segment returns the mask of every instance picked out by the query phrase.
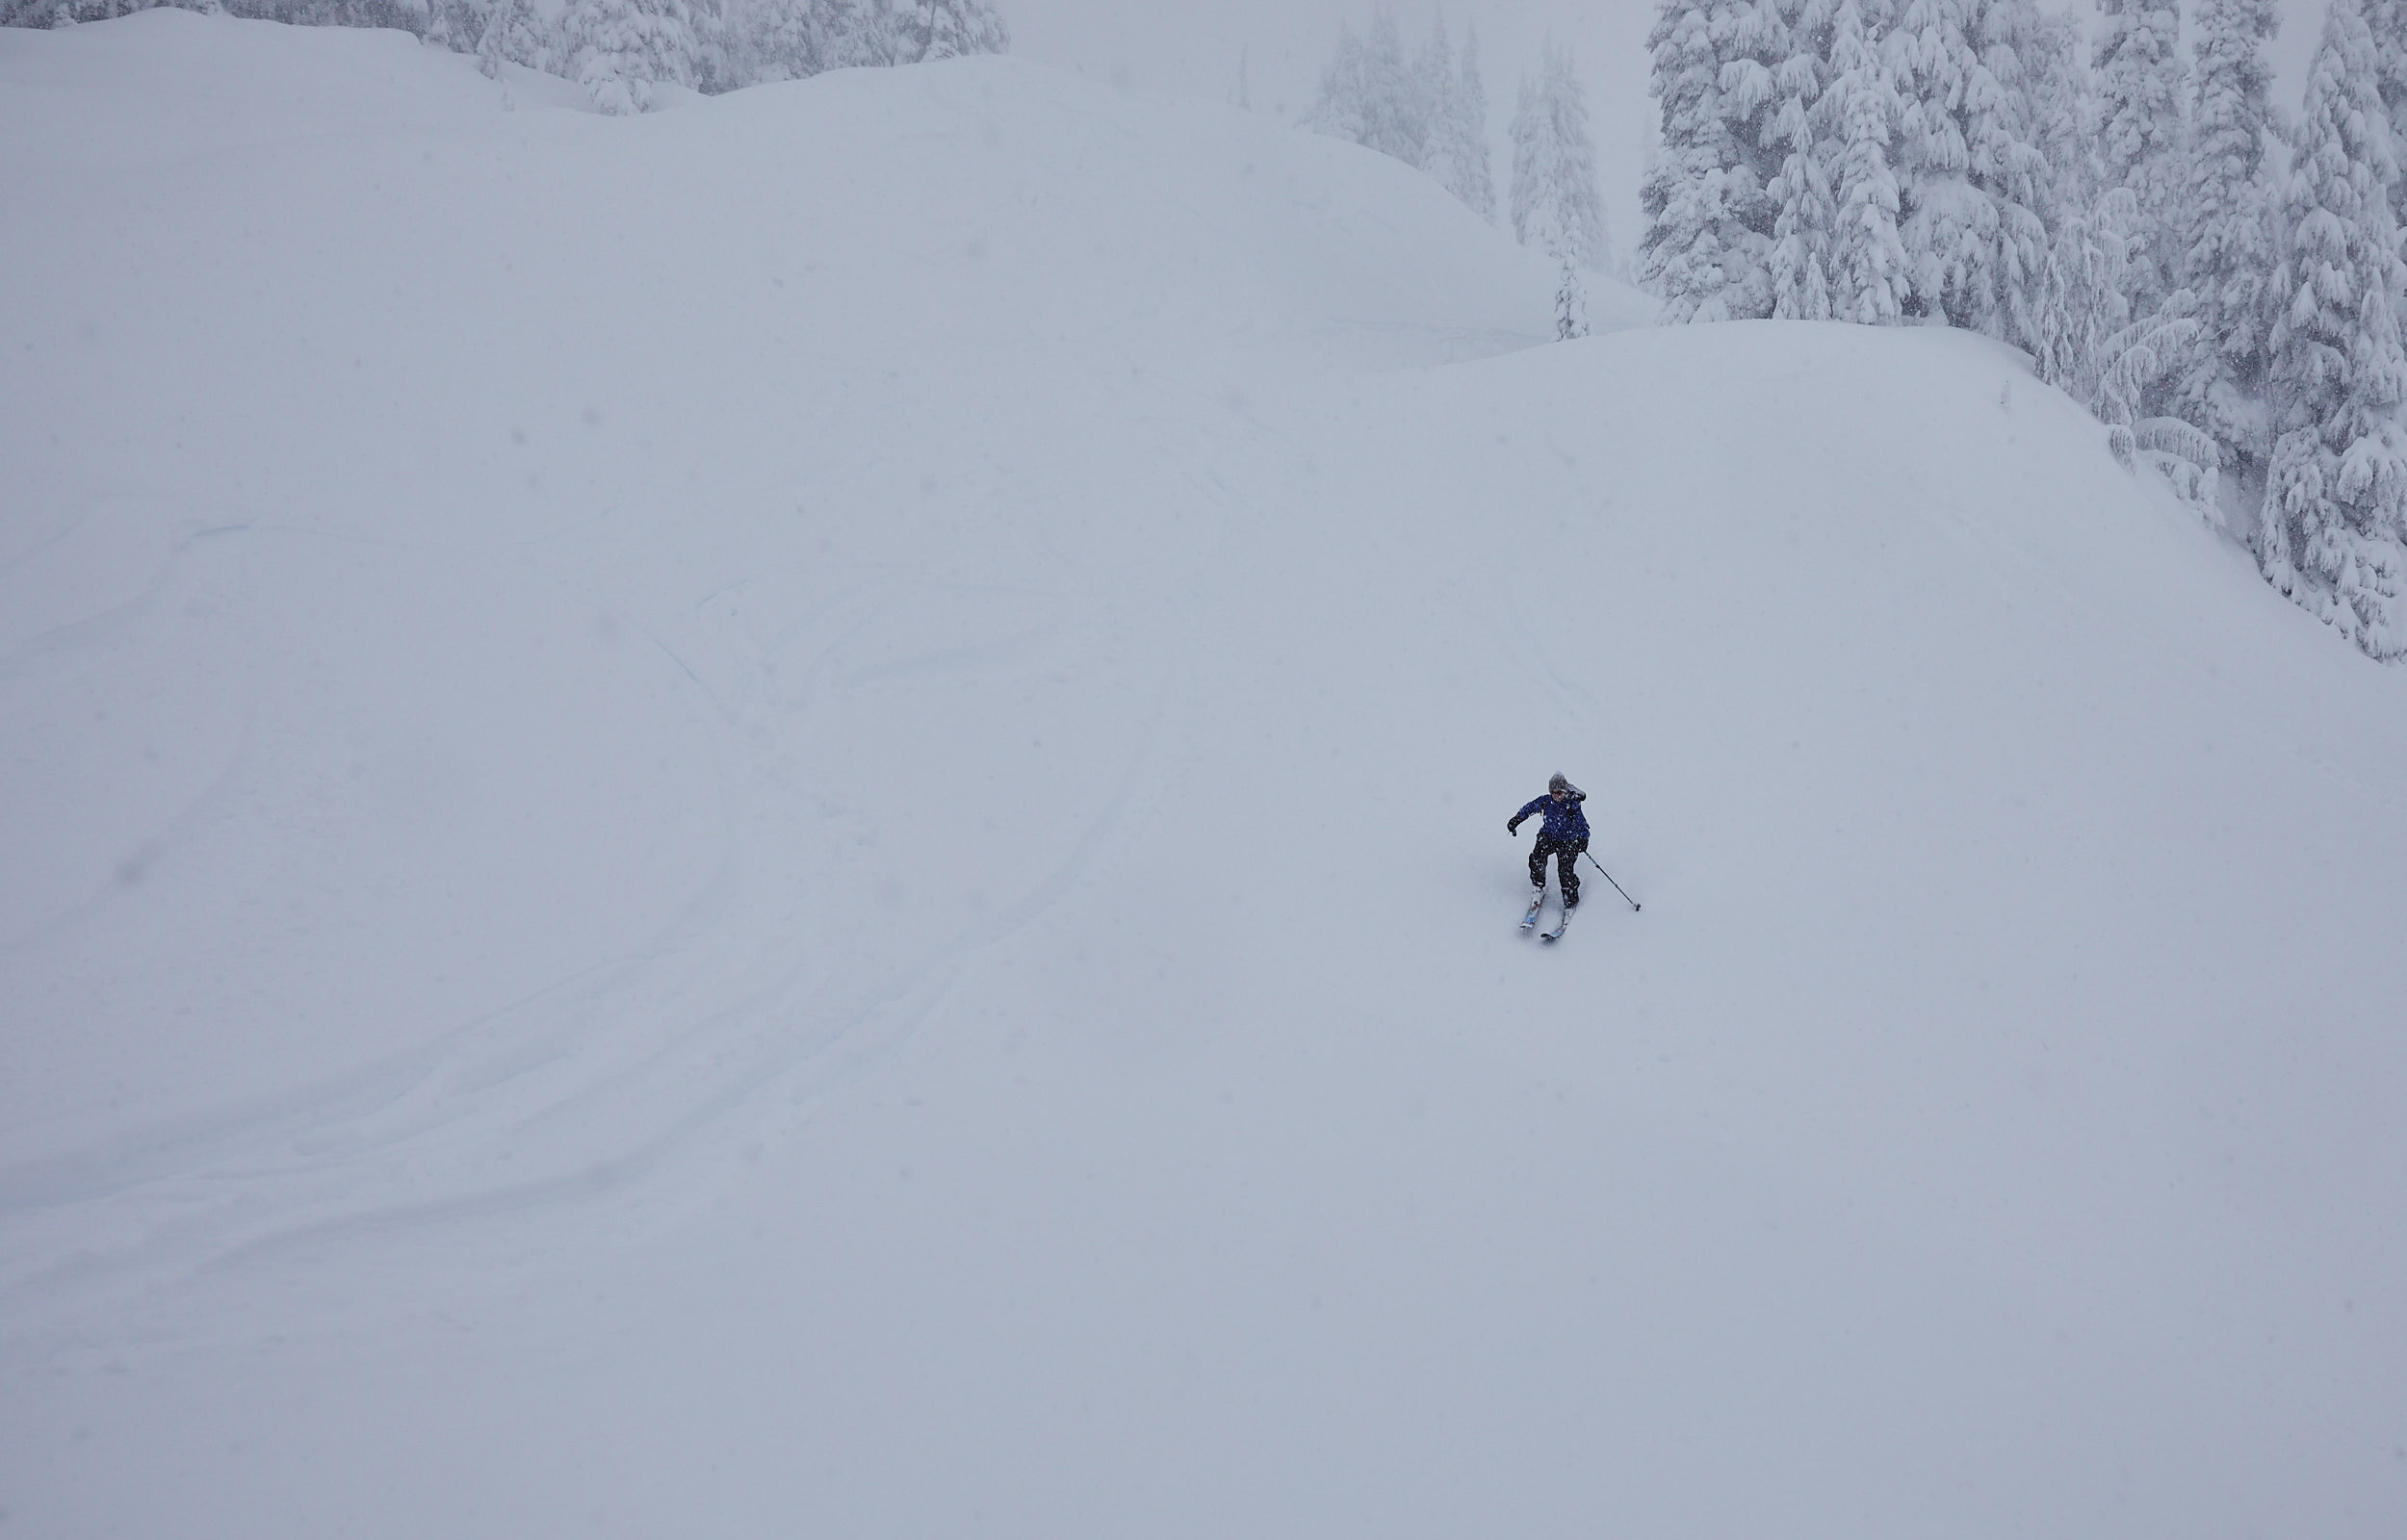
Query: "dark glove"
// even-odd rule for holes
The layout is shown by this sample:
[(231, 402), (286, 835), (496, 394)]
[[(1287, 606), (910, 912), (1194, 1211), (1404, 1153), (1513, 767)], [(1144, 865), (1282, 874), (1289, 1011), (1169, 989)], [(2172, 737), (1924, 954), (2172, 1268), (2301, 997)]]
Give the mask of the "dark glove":
[(1517, 834), (1518, 818), (1509, 819), (1506, 825), (1509, 834)]
[(1574, 855), (1587, 853), (1588, 843), (1587, 839), (1580, 839), (1571, 848)]

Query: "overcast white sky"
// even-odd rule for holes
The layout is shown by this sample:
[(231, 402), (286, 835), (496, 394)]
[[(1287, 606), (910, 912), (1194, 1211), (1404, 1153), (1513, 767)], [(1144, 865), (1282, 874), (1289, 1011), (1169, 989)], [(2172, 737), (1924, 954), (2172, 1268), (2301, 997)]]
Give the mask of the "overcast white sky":
[[(1362, 29), (1371, 13), (1366, 0), (996, 0), (1013, 30), (1013, 52), (1141, 90), (1221, 98), (1230, 90), (1243, 55), (1255, 109), (1291, 122), (1307, 109), (1342, 20)], [(1466, 21), (1479, 30), (1500, 200), (1509, 169), (1504, 138), (1518, 79), (1538, 59), (1541, 38), (1549, 30), (1573, 46), (1586, 85), (1615, 245), (1626, 254), (1639, 229), (1637, 194), (1645, 124), (1654, 105), (1646, 95), (1645, 39), (1655, 0), (1454, 0), (1442, 9), (1459, 47)], [(2294, 110), (2321, 21), (2322, 0), (2281, 0), (2284, 26), (2275, 45), (2278, 102)], [(1398, 0), (1391, 5), (1410, 49), (1417, 49), (1439, 8), (1430, 0)]]

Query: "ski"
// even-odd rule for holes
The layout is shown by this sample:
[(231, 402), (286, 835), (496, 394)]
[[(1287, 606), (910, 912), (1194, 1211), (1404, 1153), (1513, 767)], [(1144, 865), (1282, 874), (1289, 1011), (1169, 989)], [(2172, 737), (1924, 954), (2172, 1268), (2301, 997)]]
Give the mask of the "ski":
[(1540, 933), (1540, 940), (1550, 943), (1559, 940), (1564, 934), (1572, 911), (1566, 908), (1552, 930)]
[(1544, 900), (1544, 892), (1542, 888), (1531, 899), (1524, 916), (1520, 923), (1520, 929), (1525, 932), (1532, 931), (1537, 927)]

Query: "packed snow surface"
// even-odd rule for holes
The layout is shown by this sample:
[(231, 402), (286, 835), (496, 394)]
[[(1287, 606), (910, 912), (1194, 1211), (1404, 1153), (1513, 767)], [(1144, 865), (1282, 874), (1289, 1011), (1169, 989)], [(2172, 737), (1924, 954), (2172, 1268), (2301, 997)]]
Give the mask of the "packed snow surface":
[[(1637, 295), (1599, 296), (1600, 336), (1548, 344), (1552, 271), (1400, 165), (1229, 111), (1126, 96), (1006, 59), (827, 77), (607, 120), (535, 75), (497, 83), (398, 34), (297, 30), (166, 11), (0, 43), (0, 1502), (11, 1536), (2394, 1536), (2407, 1531), (2407, 674), (2367, 662), (2284, 601), (2011, 353), (1959, 333), (1762, 324), (1652, 330)], [(1603, 880), (1560, 947), (1519, 934), (1525, 843), (1501, 825), (1558, 768), (1588, 788)]]

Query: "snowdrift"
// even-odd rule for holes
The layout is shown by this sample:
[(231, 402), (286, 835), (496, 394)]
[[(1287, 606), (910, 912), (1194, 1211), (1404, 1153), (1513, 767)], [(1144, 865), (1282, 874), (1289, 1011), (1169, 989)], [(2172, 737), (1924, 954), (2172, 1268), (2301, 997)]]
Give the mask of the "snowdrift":
[[(1228, 111), (1118, 95), (1009, 59), (827, 77), (613, 121), (389, 34), (314, 32), (165, 12), (53, 34), (0, 34), (0, 1327), (7, 1510), (23, 1533), (433, 1534), (2394, 1534), (2407, 1522), (2400, 913), (2407, 912), (2407, 703), (2400, 679), (2332, 643), (2008, 353), (1961, 335), (1769, 324), (1655, 331), (1635, 295), (1595, 306), (1634, 329), (1545, 346), (1553, 274), (1402, 167)], [(1524, 846), (1499, 826), (1558, 767), (1590, 788), (1597, 852), (1644, 913), (1597, 882), (1561, 947), (1516, 935)]]

